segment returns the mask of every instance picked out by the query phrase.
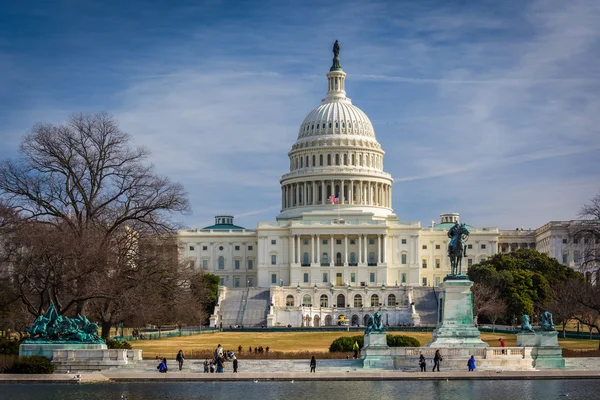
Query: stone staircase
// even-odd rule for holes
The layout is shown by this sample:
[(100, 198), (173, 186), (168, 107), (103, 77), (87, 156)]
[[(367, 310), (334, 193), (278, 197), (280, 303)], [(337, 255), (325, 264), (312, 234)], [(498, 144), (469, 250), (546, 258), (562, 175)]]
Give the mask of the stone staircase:
[(262, 325), (267, 325), (267, 316), (270, 306), (270, 289), (252, 288), (248, 289), (247, 303), (243, 315), (243, 319), (240, 324), (246, 327), (259, 327)]
[(244, 309), (244, 305), (248, 289), (228, 289), (225, 299), (220, 302), (220, 312), (222, 316), (222, 321), (223, 327), (227, 327), (230, 325), (242, 325), (242, 317)]
[(441, 291), (439, 288), (435, 289), (431, 287), (414, 287), (413, 292), (413, 298), (412, 300), (415, 304), (415, 310), (419, 313), (421, 320), (421, 325), (437, 325), (437, 315), (438, 301)]

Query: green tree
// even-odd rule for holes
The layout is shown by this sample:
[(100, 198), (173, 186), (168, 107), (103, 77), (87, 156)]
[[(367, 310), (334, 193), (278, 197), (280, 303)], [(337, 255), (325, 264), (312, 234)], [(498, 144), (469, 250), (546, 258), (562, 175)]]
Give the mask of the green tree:
[(476, 283), (492, 287), (498, 290), (500, 298), (506, 302), (507, 308), (504, 320), (508, 320), (509, 316), (518, 316), (524, 314), (534, 315), (546, 304), (552, 299), (552, 287), (560, 283), (579, 278), (580, 274), (561, 264), (556, 260), (534, 250), (526, 249), (521, 249), (507, 254), (498, 254), (484, 261), (469, 268), (468, 274), (470, 279)]

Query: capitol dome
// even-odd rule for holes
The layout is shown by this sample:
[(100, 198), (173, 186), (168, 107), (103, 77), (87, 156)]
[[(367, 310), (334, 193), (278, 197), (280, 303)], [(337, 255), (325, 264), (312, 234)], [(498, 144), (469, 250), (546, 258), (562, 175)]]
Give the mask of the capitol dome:
[(282, 176), (282, 210), (278, 220), (299, 219), (305, 213), (318, 211), (326, 214), (332, 210), (332, 202), (340, 206), (335, 208), (337, 213), (369, 213), (376, 217), (386, 218), (394, 213), (391, 208), (392, 177), (383, 171), (383, 158), (385, 153), (376, 139), (373, 125), (365, 113), (353, 104), (350, 98), (346, 97), (345, 84), (346, 73), (342, 69), (338, 55), (339, 49), (334, 47), (333, 65), (327, 75), (327, 91), (319, 106), (309, 112), (299, 128), (297, 140), (288, 154), (290, 159), (290, 172)]

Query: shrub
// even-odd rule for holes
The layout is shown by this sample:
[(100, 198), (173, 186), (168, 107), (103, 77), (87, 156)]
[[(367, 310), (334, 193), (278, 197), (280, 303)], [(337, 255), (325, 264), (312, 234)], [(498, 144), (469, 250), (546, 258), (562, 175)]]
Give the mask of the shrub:
[(54, 372), (54, 366), (47, 357), (39, 356), (27, 356), (25, 357), (19, 357), (14, 363), (8, 372), (12, 373), (23, 374), (50, 374)]
[[(358, 336), (340, 337), (333, 341), (329, 348), (329, 352), (352, 352), (354, 343), (357, 342), (360, 348), (362, 348), (364, 344), (364, 338), (363, 334)], [(420, 342), (416, 339), (412, 337), (401, 335), (386, 335), (387, 344), (391, 347), (420, 347)]]
[(126, 341), (118, 341), (110, 339), (107, 339), (106, 342), (108, 349), (132, 349), (132, 347), (130, 343)]
[(22, 340), (13, 340), (9, 339), (2, 337), (4, 338), (0, 338), (0, 354), (9, 355), (18, 355), (19, 353), (19, 347), (22, 342)]
[(11, 369), (18, 357), (19, 356), (11, 355), (4, 355), (0, 354), (0, 373), (8, 373), (10, 369)]

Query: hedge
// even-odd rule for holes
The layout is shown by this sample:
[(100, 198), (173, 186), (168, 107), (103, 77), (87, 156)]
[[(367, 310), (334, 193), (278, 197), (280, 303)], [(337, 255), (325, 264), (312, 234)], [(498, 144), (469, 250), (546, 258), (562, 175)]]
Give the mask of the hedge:
[(24, 357), (20, 357), (17, 359), (9, 370), (10, 373), (21, 374), (50, 374), (54, 372), (54, 366), (47, 357), (39, 356), (26, 356)]
[(126, 341), (118, 341), (110, 339), (107, 339), (106, 342), (108, 349), (132, 349), (132, 347), (130, 343)]
[[(354, 343), (358, 343), (360, 349), (364, 346), (364, 335), (358, 335), (356, 336), (351, 336), (336, 338), (329, 347), (329, 352), (352, 352)], [(388, 346), (393, 347), (421, 347), (420, 342), (416, 339), (412, 337), (403, 335), (392, 335), (388, 334), (386, 337)]]
[(0, 354), (9, 355), (18, 355), (19, 353), (19, 347), (22, 342), (22, 340), (15, 340), (7, 339), (3, 337), (4, 338), (0, 338)]

